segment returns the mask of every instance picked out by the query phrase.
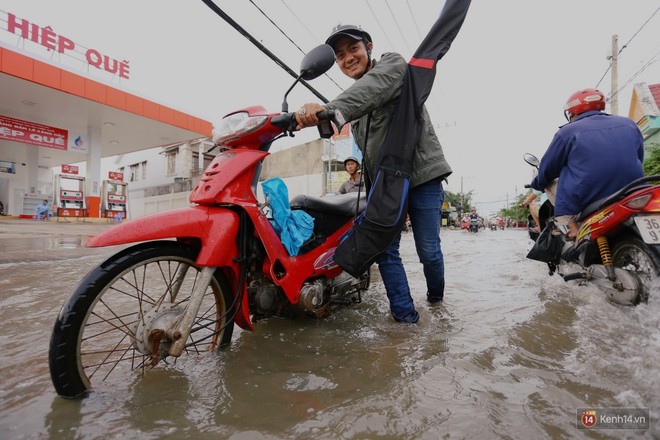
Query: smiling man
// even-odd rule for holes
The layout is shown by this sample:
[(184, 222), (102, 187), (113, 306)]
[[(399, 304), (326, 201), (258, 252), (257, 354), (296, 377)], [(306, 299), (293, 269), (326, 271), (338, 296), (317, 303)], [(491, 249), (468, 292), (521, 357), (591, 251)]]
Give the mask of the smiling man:
[[(346, 121), (350, 121), (353, 135), (364, 156), (364, 172), (368, 187), (375, 181), (381, 151), (393, 116), (401, 95), (407, 64), (401, 55), (396, 53), (386, 53), (377, 61), (371, 58), (373, 44), (370, 34), (356, 25), (340, 25), (334, 29), (326, 41), (334, 50), (336, 62), (341, 71), (355, 81), (349, 88), (325, 106), (315, 103), (307, 103), (298, 110), (296, 117), (299, 128), (318, 125), (317, 113), (326, 109), (339, 111)], [(451, 174), (451, 168), (445, 159), (441, 145), (435, 133), (425, 106), (421, 113), (421, 135), (414, 149), (410, 187), (408, 194), (408, 213), (413, 231), (417, 252), (423, 266), (427, 287), (426, 298), (431, 303), (438, 303), (444, 298), (444, 262), (439, 238), (441, 208), (444, 197), (442, 180)], [(411, 294), (405, 270), (399, 252), (400, 230), (392, 242), (376, 261), (385, 286), (393, 318), (398, 322), (416, 323), (419, 319)]]

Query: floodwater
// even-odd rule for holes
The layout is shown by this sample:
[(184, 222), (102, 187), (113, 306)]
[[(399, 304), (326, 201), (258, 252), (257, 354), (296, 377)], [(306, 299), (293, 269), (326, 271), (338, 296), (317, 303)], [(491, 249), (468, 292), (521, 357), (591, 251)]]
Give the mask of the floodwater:
[[(229, 350), (200, 357), (188, 372), (166, 366), (134, 378), (123, 388), (99, 390), (80, 401), (57, 398), (49, 378), (47, 359), (50, 330), (63, 301), (83, 275), (117, 249), (83, 249), (87, 237), (2, 239), (0, 235), (0, 332), (3, 336), (3, 355), (0, 359), (0, 437), (7, 439), (181, 439), (451, 439), (660, 438), (660, 296), (656, 290), (648, 304), (628, 308), (611, 304), (596, 289), (565, 283), (557, 275), (549, 277), (542, 263), (524, 259), (531, 243), (523, 230), (468, 232), (445, 230), (441, 234), (446, 263), (447, 290), (444, 304), (427, 306), (421, 267), (415, 258), (412, 234), (403, 234), (402, 252), (421, 321), (418, 325), (398, 324), (391, 319), (382, 284), (374, 270), (373, 283), (362, 302), (322, 320), (273, 318), (256, 323), (254, 333), (236, 331)], [(577, 430), (577, 408), (649, 408), (650, 428), (630, 430)]]

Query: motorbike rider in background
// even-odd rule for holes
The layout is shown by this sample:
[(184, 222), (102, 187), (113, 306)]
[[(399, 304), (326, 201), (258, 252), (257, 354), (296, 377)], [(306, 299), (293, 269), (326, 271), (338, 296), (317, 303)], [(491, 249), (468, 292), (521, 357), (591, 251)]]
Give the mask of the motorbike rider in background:
[[(542, 205), (548, 198), (546, 192), (536, 190), (530, 187), (527, 197), (520, 203), (520, 207), (529, 209), (530, 214), (536, 225), (529, 230), (534, 233), (541, 233), (541, 223), (539, 214)], [(537, 175), (536, 169), (533, 174), (532, 179)]]
[(349, 175), (349, 178), (342, 184), (337, 193), (338, 194), (344, 194), (353, 192), (364, 191), (364, 183), (362, 175), (360, 171), (360, 163), (356, 157), (350, 156), (344, 160), (344, 166), (346, 171)]
[(470, 226), (470, 231), (475, 232), (479, 231), (478, 230), (479, 217), (476, 211), (476, 209), (472, 209), (471, 212), (468, 217), (469, 217)]
[(538, 173), (531, 183), (531, 187), (540, 191), (547, 189), (548, 196), (555, 207), (555, 220), (558, 225), (568, 229), (567, 238), (572, 241), (578, 234), (577, 216), (590, 203), (610, 195), (634, 180), (643, 176), (642, 165), (644, 152), (642, 135), (636, 124), (630, 118), (604, 113), (605, 99), (603, 93), (595, 89), (585, 89), (573, 93), (568, 99), (564, 108), (564, 115), (569, 122), (559, 128), (541, 160)]
[[(370, 35), (359, 27), (351, 25), (341, 25), (336, 27), (326, 41), (334, 50), (337, 65), (344, 74), (355, 80), (351, 86), (324, 107), (317, 103), (306, 103), (296, 114), (298, 128), (316, 126), (319, 122), (316, 114), (326, 109), (339, 111), (345, 121), (351, 121), (352, 131), (357, 144), (363, 152), (364, 164), (363, 170), (368, 181), (375, 176), (381, 149), (400, 96), (407, 63), (401, 55), (396, 53), (385, 53), (378, 61), (371, 58), (373, 43)], [(429, 303), (437, 303), (443, 300), (445, 283), (444, 262), (440, 241), (441, 209), (444, 197), (442, 182), (452, 171), (447, 161), (428, 114), (424, 107), (422, 114), (423, 122), (420, 138), (415, 148), (408, 201), (408, 213), (410, 217), (417, 253), (423, 266), (427, 289), (426, 297)], [(376, 261), (389, 299), (391, 313), (396, 322), (416, 323), (420, 319), (411, 295), (406, 273), (399, 253), (400, 233), (395, 240)]]

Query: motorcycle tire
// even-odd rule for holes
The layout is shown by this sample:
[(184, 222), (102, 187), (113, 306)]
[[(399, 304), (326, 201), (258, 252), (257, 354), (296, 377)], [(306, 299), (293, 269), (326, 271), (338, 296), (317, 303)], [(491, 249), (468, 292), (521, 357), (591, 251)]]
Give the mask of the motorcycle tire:
[(646, 243), (636, 237), (629, 235), (625, 235), (615, 241), (612, 247), (612, 262), (615, 267), (624, 269), (636, 275), (641, 284), (641, 290), (638, 298), (638, 302), (647, 302), (653, 281), (659, 273), (659, 269), (653, 257), (652, 251)]
[[(97, 266), (85, 276), (65, 303), (56, 320), (51, 337), (49, 353), (49, 367), (52, 381), (58, 395), (67, 398), (83, 397), (93, 388), (114, 388), (131, 383), (134, 375), (144, 373), (153, 366), (149, 343), (143, 335), (156, 328), (159, 318), (180, 314), (189, 298), (200, 268), (195, 263), (197, 252), (193, 247), (174, 241), (156, 241), (135, 245), (116, 254)], [(223, 273), (218, 269), (210, 283), (182, 354), (174, 365), (184, 364), (195, 355), (223, 348), (229, 344), (232, 336), (236, 306), (228, 283)]]

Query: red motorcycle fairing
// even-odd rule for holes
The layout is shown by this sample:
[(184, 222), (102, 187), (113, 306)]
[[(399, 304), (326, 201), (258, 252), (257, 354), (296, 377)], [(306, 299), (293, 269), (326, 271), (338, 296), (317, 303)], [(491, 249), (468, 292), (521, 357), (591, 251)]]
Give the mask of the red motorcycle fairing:
[(234, 203), (238, 200), (255, 200), (254, 195), (250, 189), (253, 175), (252, 170), (256, 164), (270, 153), (263, 151), (237, 148), (226, 152), (219, 153), (207, 168), (190, 195), (189, 199), (191, 203), (205, 204), (222, 203), (226, 201)]
[(238, 215), (234, 212), (223, 207), (203, 206), (191, 206), (161, 213), (148, 215), (127, 221), (111, 228), (94, 237), (88, 242), (87, 247), (98, 247), (132, 243), (136, 242), (166, 239), (198, 238), (201, 242), (201, 249), (196, 262), (202, 266), (234, 266), (233, 257), (237, 255), (236, 237), (239, 223)]
[[(647, 212), (660, 212), (660, 190), (656, 187), (650, 187), (645, 189), (633, 192), (625, 198), (597, 211), (586, 219), (581, 226), (578, 235), (578, 240), (587, 239), (593, 240), (597, 237), (612, 234), (626, 220), (631, 216), (638, 213)], [(650, 193), (652, 197), (645, 206), (637, 209), (631, 208), (626, 204), (630, 201)]]
[[(273, 283), (279, 286), (292, 304), (297, 304), (300, 298), (301, 289), (305, 281), (318, 277), (333, 278), (343, 271), (333, 260), (335, 249), (340, 242), (343, 235), (349, 230), (353, 223), (349, 221), (328, 237), (323, 244), (304, 254), (293, 256), (289, 255), (267, 217), (261, 213), (256, 205), (243, 204), (242, 206), (255, 225), (255, 232), (264, 246), (267, 256), (264, 262), (263, 272), (269, 276)], [(295, 269), (309, 267), (309, 271)]]

